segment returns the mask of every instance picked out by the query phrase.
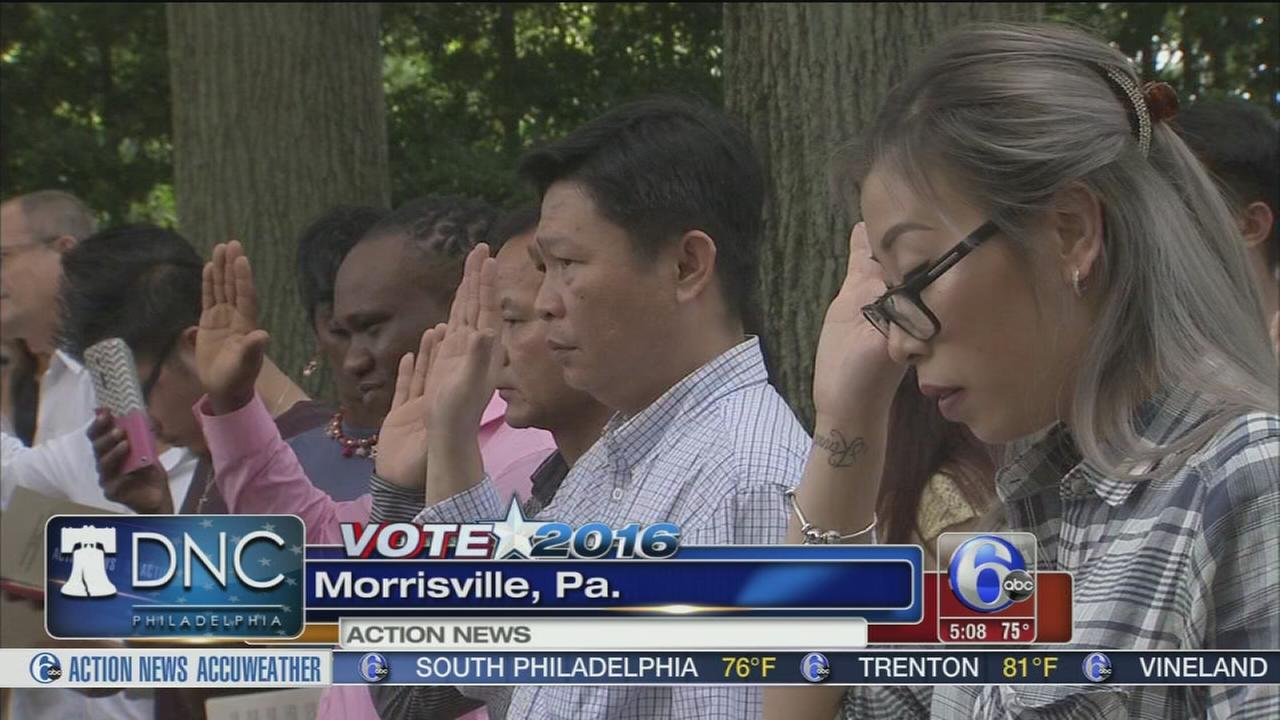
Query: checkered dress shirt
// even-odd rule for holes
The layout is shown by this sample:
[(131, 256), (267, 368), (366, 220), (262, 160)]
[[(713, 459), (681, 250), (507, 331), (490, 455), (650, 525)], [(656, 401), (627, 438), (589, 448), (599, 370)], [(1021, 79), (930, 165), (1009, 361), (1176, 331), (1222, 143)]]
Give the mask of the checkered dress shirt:
[[(798, 482), (812, 442), (784, 401), (769, 383), (758, 341), (753, 337), (726, 352), (677, 383), (649, 407), (630, 418), (613, 417), (597, 443), (575, 463), (558, 492), (536, 518), (579, 525), (594, 521), (612, 524), (671, 522), (681, 526), (681, 544), (778, 543), (784, 539), (789, 517), (783, 492)], [(760, 688), (722, 687), (553, 686), (504, 688), (463, 686), (463, 693), (487, 701), (492, 717), (588, 720), (643, 720), (677, 718), (692, 720), (739, 720), (761, 716)], [(422, 523), (462, 522), (501, 518), (506, 512), (488, 479), (477, 486), (424, 510), (414, 521)], [(384, 720), (408, 720), (429, 707), (435, 688), (380, 688), (376, 692), (401, 694), (392, 702), (378, 698)], [(402, 696), (416, 692), (422, 696), (417, 701)], [(394, 706), (393, 718), (384, 713)]]

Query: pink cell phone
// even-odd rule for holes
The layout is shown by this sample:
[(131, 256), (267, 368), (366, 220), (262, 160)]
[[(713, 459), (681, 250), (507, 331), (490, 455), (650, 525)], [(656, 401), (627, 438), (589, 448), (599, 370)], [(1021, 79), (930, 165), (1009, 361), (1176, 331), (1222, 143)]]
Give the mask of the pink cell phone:
[(85, 349), (85, 365), (92, 377), (97, 404), (109, 410), (116, 424), (124, 430), (129, 444), (129, 453), (121, 467), (121, 473), (127, 473), (155, 464), (157, 455), (146, 406), (132, 354), (126, 343), (118, 338), (110, 338)]

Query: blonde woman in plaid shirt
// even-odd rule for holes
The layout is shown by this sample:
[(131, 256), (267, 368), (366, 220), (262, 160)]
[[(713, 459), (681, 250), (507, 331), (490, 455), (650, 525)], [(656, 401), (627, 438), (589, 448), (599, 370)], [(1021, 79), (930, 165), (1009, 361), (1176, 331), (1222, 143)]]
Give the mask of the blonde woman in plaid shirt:
[[(942, 415), (965, 424), (984, 442), (1008, 446), (995, 486), (1013, 528), (1038, 535), (1040, 568), (1074, 573), (1076, 648), (1186, 649), (1274, 648), (1280, 645), (1280, 448), (1276, 360), (1231, 214), (1209, 176), (1166, 122), (1177, 107), (1171, 88), (1144, 88), (1122, 53), (1072, 28), (1037, 25), (968, 28), (942, 41), (886, 100), (853, 165), (865, 225), (854, 230), (849, 277), (827, 314), (815, 372), (816, 439), (796, 501), (813, 525), (869, 543), (883, 459), (889, 401), (906, 365), (915, 368), (922, 392), (937, 399)], [(1280, 692), (1274, 687), (1102, 687), (1061, 686), (783, 689), (766, 692), (766, 718), (805, 718), (1272, 718), (1280, 716)], [(794, 521), (789, 539), (802, 539)]]

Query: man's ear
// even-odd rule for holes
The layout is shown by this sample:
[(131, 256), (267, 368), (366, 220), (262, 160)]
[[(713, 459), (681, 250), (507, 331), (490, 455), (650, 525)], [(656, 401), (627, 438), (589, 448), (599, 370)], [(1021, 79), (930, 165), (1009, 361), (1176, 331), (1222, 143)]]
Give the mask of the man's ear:
[(76, 245), (77, 241), (73, 236), (67, 235), (61, 235), (50, 241), (49, 246), (60, 254), (66, 253)]
[(696, 230), (685, 233), (678, 241), (676, 247), (676, 298), (678, 302), (686, 302), (699, 298), (714, 279), (716, 256), (717, 252), (714, 240), (704, 232)]
[(1266, 242), (1271, 236), (1275, 221), (1275, 212), (1263, 201), (1254, 201), (1245, 208), (1240, 219), (1241, 230), (1247, 247), (1252, 249)]
[(1051, 210), (1050, 229), (1056, 241), (1056, 252), (1064, 281), (1073, 287), (1076, 283), (1077, 272), (1079, 285), (1084, 288), (1097, 268), (1103, 251), (1104, 225), (1102, 203), (1095, 194), (1082, 184), (1076, 183), (1058, 193)]
[(198, 326), (191, 326), (184, 329), (179, 336), (176, 348), (181, 356), (184, 363), (188, 365), (194, 370), (195, 364), (196, 340), (198, 332)]

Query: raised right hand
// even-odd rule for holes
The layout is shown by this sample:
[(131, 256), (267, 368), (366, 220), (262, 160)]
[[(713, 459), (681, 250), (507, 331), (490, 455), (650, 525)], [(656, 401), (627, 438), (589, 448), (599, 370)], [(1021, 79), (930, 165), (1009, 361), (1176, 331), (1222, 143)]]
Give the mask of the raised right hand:
[(861, 308), (875, 300), (886, 288), (879, 265), (871, 259), (865, 224), (857, 223), (850, 234), (849, 258), (845, 280), (827, 311), (817, 348), (813, 389), (816, 414), (821, 418), (842, 421), (858, 420), (871, 412), (886, 413), (906, 368), (894, 363), (888, 353), (887, 339), (862, 316)]
[(496, 277), (496, 261), (489, 256), (488, 246), (481, 242), (470, 252), (465, 261), (463, 279), (452, 306), (448, 326), (435, 354), (425, 390), (429, 430), (470, 443), (478, 433), (481, 417), (495, 390), (494, 372), (501, 326)]
[(466, 445), (475, 445), (481, 415), (493, 393), (492, 352), (500, 320), (494, 283), (495, 263), (488, 255), (488, 245), (481, 244), (472, 250), (464, 264), (464, 276), (451, 305), (449, 322), (424, 331), (417, 353), (408, 353), (400, 360), (392, 406), (380, 431), (374, 470), (380, 477), (405, 488), (421, 489), (426, 481), (428, 462), (428, 441), (431, 433), (443, 431)]
[(406, 353), (400, 361), (391, 408), (380, 429), (375, 461), (375, 472), (383, 479), (409, 489), (422, 489), (426, 480), (427, 448), (427, 402), (424, 396), (424, 390), (435, 349), (448, 326), (443, 324), (427, 329), (422, 335), (417, 353)]
[(256, 380), (263, 363), (264, 353), (269, 337), (257, 324), (257, 299), (250, 264), (238, 241), (215, 246), (212, 261), (204, 267), (202, 282), (202, 309), (196, 344), (197, 374), (209, 397), (213, 412), (220, 415), (239, 409), (252, 400)]

